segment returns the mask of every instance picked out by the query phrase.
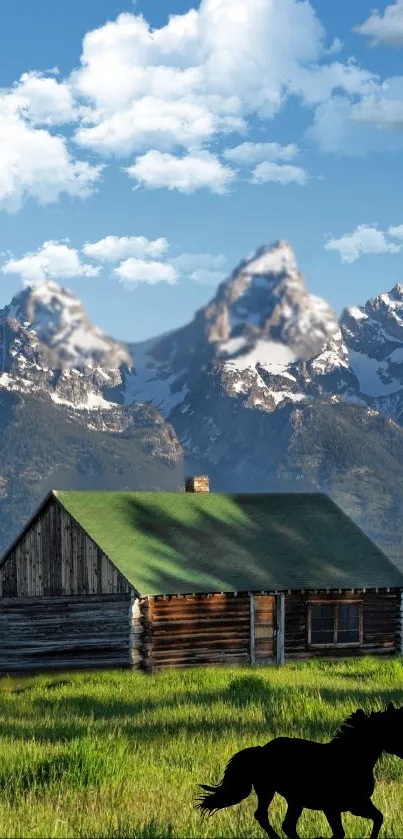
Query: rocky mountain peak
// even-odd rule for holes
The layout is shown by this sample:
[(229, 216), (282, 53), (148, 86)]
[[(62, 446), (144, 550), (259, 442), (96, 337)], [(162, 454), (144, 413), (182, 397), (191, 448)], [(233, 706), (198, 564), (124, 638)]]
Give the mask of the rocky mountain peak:
[(219, 288), (215, 299), (218, 301), (223, 300), (229, 305), (239, 302), (241, 298), (246, 305), (251, 304), (259, 305), (273, 295), (278, 296), (287, 292), (305, 291), (305, 285), (304, 280), (298, 269), (295, 255), (290, 245), (284, 241), (278, 241), (272, 245), (260, 247), (241, 262), (228, 279), (224, 281)]
[(378, 316), (381, 312), (384, 318), (386, 316), (393, 319), (397, 316), (403, 319), (403, 285), (398, 283), (388, 292), (384, 292), (369, 300), (365, 307), (365, 312), (371, 315)]
[(240, 393), (244, 381), (255, 381), (259, 369), (274, 373), (284, 370), (287, 365), (299, 359), (310, 359), (319, 353), (339, 327), (335, 313), (325, 301), (308, 293), (303, 275), (299, 271), (294, 251), (286, 241), (280, 240), (271, 245), (261, 246), (240, 263), (230, 276), (220, 284), (214, 297), (206, 306), (199, 310), (189, 324), (159, 339), (149, 340), (140, 345), (131, 345), (135, 366), (134, 374), (126, 378), (126, 400), (154, 401), (167, 417), (184, 402), (187, 392), (195, 389), (195, 382), (204, 379), (205, 373), (218, 365), (231, 368), (221, 374), (219, 387)]
[(7, 315), (17, 320), (22, 324), (30, 324), (35, 330), (39, 338), (49, 339), (59, 331), (62, 324), (70, 320), (85, 320), (86, 316), (81, 303), (70, 290), (60, 287), (55, 281), (45, 281), (31, 286), (27, 286), (12, 298), (11, 304), (6, 309)]
[(0, 311), (0, 391), (4, 390), (50, 398), (54, 402), (78, 409), (110, 412), (111, 403), (120, 401), (118, 392), (122, 382), (122, 368), (132, 366), (132, 358), (126, 345), (110, 337), (90, 322), (80, 301), (72, 292), (53, 281), (47, 281), (31, 286), (27, 286), (14, 296), (10, 304)]
[(393, 288), (390, 293), (390, 296), (395, 300), (403, 301), (403, 284), (401, 283), (396, 283), (396, 284)]
[(265, 245), (261, 246), (244, 260), (240, 264), (234, 273), (239, 273), (242, 267), (246, 273), (253, 275), (266, 275), (268, 280), (274, 280), (274, 278), (283, 275), (288, 275), (290, 278), (294, 273), (298, 275), (298, 279), (302, 280), (301, 274), (299, 275), (297, 263), (295, 254), (290, 244), (284, 240), (280, 240), (270, 245)]
[[(247, 352), (258, 340), (285, 346), (295, 358), (309, 358), (316, 354), (337, 329), (336, 315), (325, 301), (308, 293), (303, 275), (299, 271), (294, 251), (287, 242), (280, 240), (272, 245), (260, 247), (237, 267), (229, 279), (222, 283), (214, 300), (208, 308), (210, 322), (214, 325), (215, 339), (222, 342), (218, 355), (225, 356)], [(217, 329), (217, 320), (222, 328)]]
[(50, 364), (57, 369), (95, 367), (114, 369), (125, 363), (131, 365), (131, 357), (124, 344), (108, 336), (101, 330), (91, 324), (79, 299), (69, 290), (60, 286), (54, 281), (50, 280), (26, 287), (13, 298), (10, 304), (0, 311), (0, 320), (13, 321), (33, 333), (43, 346), (50, 360)]
[(390, 349), (396, 349), (396, 343), (403, 343), (403, 285), (398, 283), (388, 292), (384, 292), (368, 300), (364, 307), (350, 306), (343, 311), (340, 322), (344, 338), (351, 349), (363, 352), (372, 357), (380, 359), (389, 353)]

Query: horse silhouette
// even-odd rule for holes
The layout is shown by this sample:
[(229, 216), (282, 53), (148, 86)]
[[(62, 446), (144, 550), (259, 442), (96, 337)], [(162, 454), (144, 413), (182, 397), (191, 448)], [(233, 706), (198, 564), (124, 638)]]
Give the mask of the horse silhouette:
[(332, 839), (343, 839), (345, 834), (340, 813), (348, 811), (355, 815), (372, 820), (373, 826), (370, 839), (377, 839), (383, 820), (383, 815), (370, 800), (375, 787), (374, 767), (383, 752), (403, 758), (403, 708), (396, 709), (391, 702), (384, 711), (366, 713), (360, 708), (345, 720), (331, 741), (323, 744), (299, 738), (277, 737), (263, 746), (246, 748), (234, 755), (228, 763), (221, 783), (214, 786), (198, 785), (210, 794), (195, 799), (201, 803), (195, 805), (206, 815), (239, 803), (251, 793), (253, 785), (259, 803), (253, 816), (271, 839), (280, 839), (268, 820), (268, 808), (276, 792), (285, 798), (288, 808), (282, 826), (288, 839), (298, 839), (297, 822), (304, 808), (323, 811), (333, 832)]

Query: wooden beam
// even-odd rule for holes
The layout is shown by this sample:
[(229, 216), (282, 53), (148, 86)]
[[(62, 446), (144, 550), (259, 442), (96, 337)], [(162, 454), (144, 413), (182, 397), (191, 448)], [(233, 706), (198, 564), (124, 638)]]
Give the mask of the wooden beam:
[(276, 597), (276, 622), (277, 626), (276, 639), (276, 660), (277, 664), (284, 664), (285, 623), (285, 595), (282, 593)]
[(256, 661), (255, 656), (255, 601), (253, 593), (249, 592), (250, 612), (250, 662), (251, 666), (254, 666)]
[(129, 609), (130, 635), (130, 655), (132, 667), (138, 667), (141, 665), (142, 657), (141, 649), (142, 645), (142, 632), (140, 602), (139, 600), (132, 591)]

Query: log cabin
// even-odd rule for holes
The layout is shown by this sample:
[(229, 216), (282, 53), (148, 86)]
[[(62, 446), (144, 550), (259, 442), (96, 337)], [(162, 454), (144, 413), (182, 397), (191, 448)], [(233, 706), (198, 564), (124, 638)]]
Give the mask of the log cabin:
[(207, 476), (194, 476), (186, 481), (184, 492), (51, 491), (0, 560), (0, 674), (83, 668), (135, 667), (152, 673), (165, 668), (216, 665), (272, 665), (299, 658), (402, 654), (403, 574), (330, 498), (320, 493), (227, 494), (210, 492)]

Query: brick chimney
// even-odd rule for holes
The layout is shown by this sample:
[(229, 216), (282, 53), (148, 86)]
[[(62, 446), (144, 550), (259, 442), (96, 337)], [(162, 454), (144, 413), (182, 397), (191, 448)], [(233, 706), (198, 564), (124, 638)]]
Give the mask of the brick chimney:
[(191, 476), (186, 478), (185, 483), (185, 492), (209, 492), (209, 477), (206, 475), (199, 475), (195, 476)]

